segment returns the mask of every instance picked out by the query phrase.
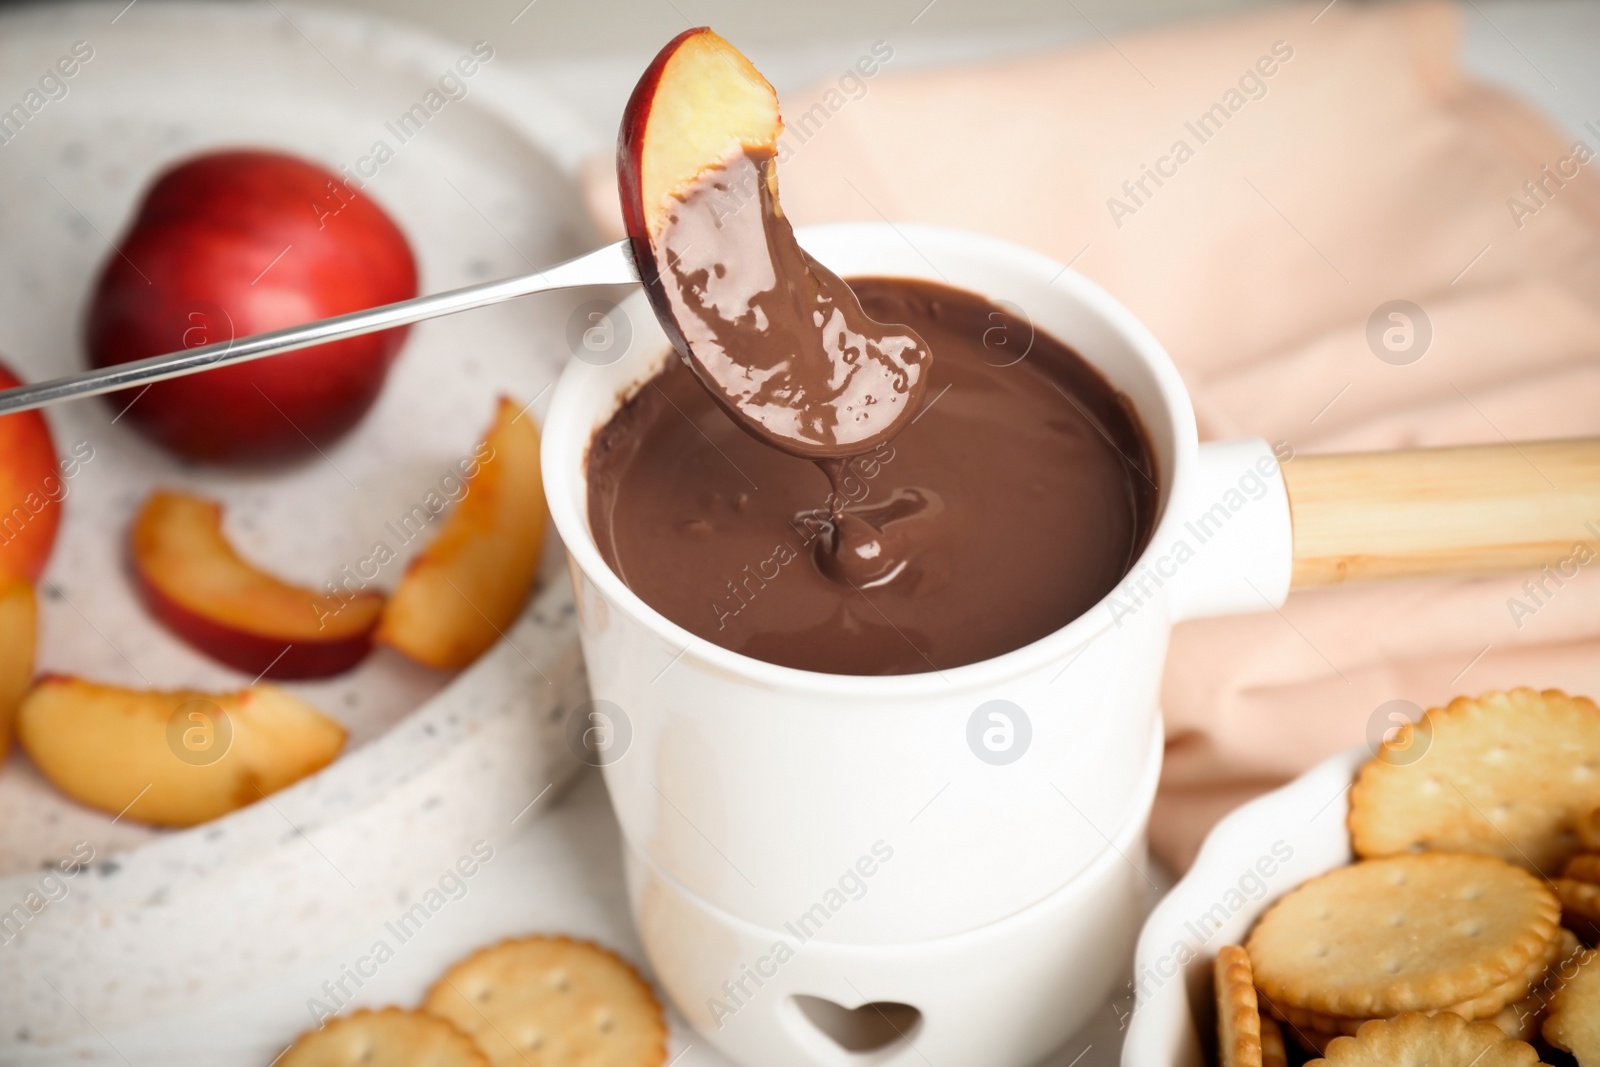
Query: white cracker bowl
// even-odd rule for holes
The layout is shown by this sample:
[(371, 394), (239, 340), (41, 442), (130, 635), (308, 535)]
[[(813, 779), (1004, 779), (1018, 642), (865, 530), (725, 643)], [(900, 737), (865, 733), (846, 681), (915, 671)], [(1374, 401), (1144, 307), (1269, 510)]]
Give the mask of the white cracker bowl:
[(1280, 897), (1307, 880), (1350, 862), (1353, 858), (1346, 823), (1349, 790), (1357, 770), (1372, 754), (1363, 746), (1333, 756), (1285, 786), (1238, 808), (1210, 832), (1192, 868), (1152, 912), (1137, 942), (1133, 982), (1136, 998), (1121, 1059), (1123, 1067), (1201, 1067), (1209, 1061), (1203, 1050), (1216, 1041), (1211, 964), (1219, 946), (1241, 942), (1260, 915)]

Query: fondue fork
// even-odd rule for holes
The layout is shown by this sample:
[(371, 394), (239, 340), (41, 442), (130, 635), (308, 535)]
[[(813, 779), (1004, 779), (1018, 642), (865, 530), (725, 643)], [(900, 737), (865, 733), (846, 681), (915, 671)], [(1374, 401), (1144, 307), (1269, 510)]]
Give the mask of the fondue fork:
[(428, 295), (300, 325), (160, 355), (0, 391), (0, 415), (17, 413), (71, 399), (93, 396), (354, 337), (491, 305), (537, 293), (580, 286), (636, 283), (641, 280), (627, 241), (620, 241), (533, 273)]

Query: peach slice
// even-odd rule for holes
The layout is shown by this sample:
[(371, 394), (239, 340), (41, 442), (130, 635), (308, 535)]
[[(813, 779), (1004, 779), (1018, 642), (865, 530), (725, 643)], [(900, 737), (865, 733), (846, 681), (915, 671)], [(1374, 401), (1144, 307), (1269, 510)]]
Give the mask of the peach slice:
[(287, 692), (267, 684), (231, 693), (136, 690), (49, 675), (26, 694), (17, 713), (17, 737), (42, 774), (66, 795), (91, 808), (156, 825), (182, 827), (199, 824), (250, 804), (326, 766), (337, 756), (347, 736), (342, 726)]
[(350, 669), (368, 655), (384, 603), (381, 594), (361, 591), (347, 596), (325, 595), (282, 581), (241, 558), (222, 533), (222, 506), (206, 499), (170, 491), (156, 491), (146, 500), (131, 528), (130, 545), (135, 583), (149, 611), (184, 641), (222, 663), (253, 676), (286, 679), (327, 677)]
[(531, 417), (512, 399), (500, 398), (494, 423), (476, 454), (482, 457), (479, 467), (464, 483), (465, 493), (432, 542), (412, 562), (386, 606), (375, 638), (421, 663), (438, 669), (460, 669), (486, 651), (517, 618), (534, 584), (539, 567), (546, 516), (540, 472), (539, 433)]
[(33, 587), (21, 579), (0, 579), (0, 762), (7, 756), (13, 732), (13, 723), (18, 704), (31, 683), (36, 644), (37, 610)]
[(660, 234), (669, 211), (671, 197), (686, 190), (701, 174), (745, 149), (775, 150), (782, 129), (777, 93), (749, 60), (718, 34), (705, 27), (684, 31), (664, 47), (641, 77), (625, 109), (617, 158), (624, 216), (637, 253), (653, 254), (638, 237), (642, 230), (652, 236)]
[(649, 302), (669, 339), (713, 398), (747, 432), (784, 452), (814, 460), (843, 459), (868, 452), (908, 426), (919, 408), (932, 356), (925, 342), (906, 326), (873, 321), (848, 284), (802, 250), (777, 200), (782, 123), (775, 91), (743, 55), (709, 29), (694, 29), (671, 40), (642, 75), (625, 109), (616, 153), (619, 190), (628, 240)]

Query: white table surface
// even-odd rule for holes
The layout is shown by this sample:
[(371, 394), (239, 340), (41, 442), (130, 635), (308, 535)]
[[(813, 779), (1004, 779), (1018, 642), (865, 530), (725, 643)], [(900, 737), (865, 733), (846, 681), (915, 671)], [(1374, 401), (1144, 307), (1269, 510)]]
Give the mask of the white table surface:
[[(506, 915), (515, 915), (524, 928), (593, 937), (638, 960), (643, 956), (628, 917), (615, 821), (598, 775), (590, 772), (560, 798), (547, 798), (545, 812), (503, 845), (503, 859), (485, 867), (466, 898), (443, 911), (396, 960), (363, 989), (360, 1004), (412, 1003), (443, 963), (502, 934)], [(1600, 64), (1593, 62), (1600, 39), (1600, 4), (1575, 0), (1537, 4), (1467, 0), (1464, 58), (1478, 75), (1522, 94), (1544, 108), (1574, 134), (1594, 143), (1597, 136), (1583, 124), (1600, 116)], [(663, 1), (672, 10), (662, 19), (619, 20), (598, 45), (587, 37), (581, 56), (564, 57), (560, 34), (583, 24), (581, 16), (552, 16), (544, 41), (512, 51), (527, 70), (583, 118), (596, 148), (612, 140), (618, 115), (641, 65), (640, 56), (683, 21), (670, 14), (685, 5), (690, 16), (716, 20), (691, 6)], [(1017, 52), (1097, 36), (1098, 30), (1056, 6), (1014, 2), (1001, 5), (1009, 22), (989, 31), (973, 21), (971, 0), (941, 0), (953, 15), (930, 11), (927, 27), (908, 32), (895, 61), (899, 69)], [(834, 19), (835, 35), (809, 35), (800, 46), (751, 49), (781, 90), (798, 87), (855, 57), (863, 35), (868, 41), (884, 35), (864, 18), (856, 33), (845, 18)], [(203, 1018), (165, 1021), (112, 1034), (118, 1058), (132, 1064), (161, 1063), (165, 1037), (175, 1025), (221, 1029), (251, 1025), (249, 996), (208, 1005)], [(1119, 1061), (1126, 998), (1105, 1006), (1087, 1029), (1046, 1062), (1047, 1067), (1111, 1067)], [(418, 1), (397, 6), (419, 10), (434, 31), (471, 39), (485, 17), (486, 5), (423, 5)], [(729, 1063), (675, 1018), (672, 1067), (707, 1067)], [(367, 931), (352, 931), (350, 944), (331, 946), (326, 959), (282, 980), (297, 989), (313, 988), (365, 942)], [(396, 15), (395, 3), (358, 0), (345, 4)], [(537, 34), (543, 14), (536, 5), (517, 22)], [(1115, 29), (1116, 14), (1090, 4), (1100, 28)], [(518, 0), (494, 8), (502, 21), (523, 4)], [(1172, 1), (1165, 8), (1191, 11), (1200, 5)], [(523, 877), (530, 868), (543, 872), (535, 883)], [(601, 7), (616, 16), (617, 0)]]

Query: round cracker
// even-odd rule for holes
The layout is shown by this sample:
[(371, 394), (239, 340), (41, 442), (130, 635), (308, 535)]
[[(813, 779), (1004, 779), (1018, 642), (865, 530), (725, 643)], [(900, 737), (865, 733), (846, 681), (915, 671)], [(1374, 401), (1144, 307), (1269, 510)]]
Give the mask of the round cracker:
[(1241, 946), (1228, 945), (1220, 948), (1214, 962), (1214, 982), (1217, 1011), (1219, 1052), (1221, 1067), (1263, 1067), (1261, 1033), (1261, 1021), (1249, 956)]
[(1579, 840), (1585, 849), (1595, 852), (1600, 852), (1600, 808), (1595, 808), (1584, 815), (1576, 821), (1575, 831)]
[[(1580, 946), (1575, 936), (1567, 930), (1561, 928), (1545, 953), (1512, 979), (1471, 1000), (1445, 1007), (1438, 1011), (1448, 1011), (1469, 1021), (1488, 1019), (1501, 1023), (1500, 1016), (1533, 995), (1556, 965), (1576, 952)], [(1334, 1016), (1269, 1002), (1267, 1008), (1300, 1031), (1329, 1036), (1354, 1036), (1369, 1019)]]
[(1469, 1022), (1451, 1013), (1429, 1016), (1411, 1012), (1392, 1019), (1370, 1021), (1353, 1037), (1339, 1037), (1329, 1043), (1322, 1059), (1312, 1061), (1306, 1067), (1535, 1067), (1540, 1063), (1536, 1050), (1528, 1043), (1509, 1038), (1491, 1023)]
[(1600, 884), (1600, 854), (1585, 852), (1574, 856), (1567, 862), (1561, 876), (1567, 879), (1595, 884)]
[(1303, 1050), (1319, 1055), (1323, 1055), (1331, 1042), (1346, 1035), (1319, 1033), (1315, 1031), (1298, 1029), (1289, 1027), (1295, 1041)]
[(665, 1017), (650, 987), (629, 963), (600, 945), (563, 937), (534, 936), (509, 940), (481, 950), (452, 966), (435, 984), (424, 999), (424, 1010), (449, 1020), (473, 1037), (494, 1067), (559, 1067), (580, 1063), (588, 1067), (660, 1067), (667, 1058)]
[(1507, 1037), (1531, 1043), (1538, 1038), (1544, 1017), (1545, 1005), (1543, 998), (1538, 995), (1531, 995), (1524, 1000), (1508, 1006), (1488, 1020), (1500, 1029)]
[[(1531, 984), (1525, 997), (1507, 1007), (1523, 1005), (1534, 1000), (1540, 1001), (1541, 1005), (1547, 1004), (1564, 976), (1574, 964), (1574, 959), (1585, 950), (1584, 945), (1570, 929), (1564, 928), (1559, 932), (1558, 950), (1546, 972)], [(1539, 1013), (1542, 1019), (1543, 1009), (1542, 1005)]]
[(276, 1063), (280, 1067), (369, 1067), (375, 1063), (390, 1067), (490, 1067), (490, 1063), (473, 1039), (446, 1019), (392, 1007), (379, 1010), (362, 1010), (330, 1019), (319, 1028), (302, 1033)]
[(1574, 1055), (1582, 1067), (1600, 1066), (1600, 952), (1586, 951), (1573, 958), (1575, 966), (1567, 975), (1552, 999), (1543, 1026), (1543, 1035), (1550, 1044)]
[(1555, 888), (1563, 911), (1575, 917), (1593, 922), (1600, 921), (1600, 885), (1593, 883), (1563, 878), (1558, 878), (1551, 883)]
[(1277, 1022), (1269, 1017), (1261, 1016), (1260, 1024), (1261, 1067), (1288, 1067), (1287, 1049), (1283, 1032)]
[(1592, 942), (1600, 937), (1600, 885), (1563, 878), (1552, 881), (1561, 905), (1564, 924)]
[(1366, 1019), (1346, 1019), (1298, 1008), (1273, 1001), (1263, 995), (1262, 1000), (1266, 1003), (1271, 1014), (1297, 1031), (1305, 1031), (1334, 1036), (1353, 1034)]
[[(1360, 772), (1350, 794), (1349, 826), (1355, 851), (1363, 857), (1397, 855), (1421, 848), (1489, 854), (1553, 877), (1582, 846), (1575, 825), (1600, 806), (1600, 708), (1588, 699), (1570, 697), (1559, 690), (1519, 689), (1454, 700), (1447, 708), (1428, 710), (1420, 724), (1406, 724)], [(1405, 750), (1415, 743), (1428, 745), (1419, 758), (1387, 759), (1388, 749)]]
[(1537, 877), (1494, 857), (1447, 853), (1424, 853), (1368, 861), (1333, 870), (1296, 888), (1273, 905), (1257, 924), (1247, 942), (1256, 983), (1273, 1006), (1353, 1019), (1379, 1019), (1410, 1011), (1436, 1011), (1477, 998), (1518, 977), (1547, 954), (1558, 936), (1560, 911), (1555, 895)]
[(1567, 930), (1559, 928), (1545, 953), (1514, 978), (1475, 998), (1449, 1006), (1445, 1009), (1469, 1021), (1490, 1018), (1527, 997), (1542, 982), (1553, 967), (1572, 954), (1578, 946), (1577, 939)]
[(1578, 965), (1579, 957), (1587, 951), (1577, 937), (1569, 930), (1563, 929), (1560, 934), (1559, 950), (1556, 960), (1541, 978), (1533, 984), (1524, 998), (1507, 1006), (1490, 1019), (1510, 1037), (1532, 1042), (1538, 1037), (1551, 1000), (1563, 980), (1571, 975)]

